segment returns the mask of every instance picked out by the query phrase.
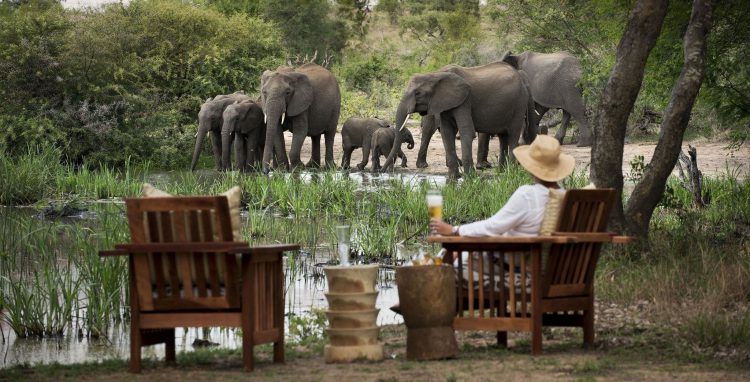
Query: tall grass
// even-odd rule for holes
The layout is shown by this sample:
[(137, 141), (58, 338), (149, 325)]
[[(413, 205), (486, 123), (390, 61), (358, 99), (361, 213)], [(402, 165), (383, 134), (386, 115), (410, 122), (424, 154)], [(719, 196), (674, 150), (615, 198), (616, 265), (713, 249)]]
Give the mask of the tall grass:
[(731, 173), (721, 177), (705, 180), (704, 187), (713, 196), (710, 205), (704, 209), (693, 208), (691, 196), (674, 181), (670, 181), (670, 191), (652, 219), (649, 249), (640, 251), (624, 251), (613, 247), (600, 262), (597, 287), (600, 298), (620, 304), (628, 304), (634, 301), (650, 301), (650, 320), (674, 326), (688, 342), (701, 346), (741, 346), (749, 349), (750, 327), (747, 315), (750, 310), (750, 211), (750, 183), (738, 181)]

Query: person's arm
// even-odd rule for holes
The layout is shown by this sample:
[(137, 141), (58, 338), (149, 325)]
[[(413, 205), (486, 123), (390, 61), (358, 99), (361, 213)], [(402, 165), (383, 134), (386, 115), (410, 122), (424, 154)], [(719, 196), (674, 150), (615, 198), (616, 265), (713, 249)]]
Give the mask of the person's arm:
[(477, 237), (488, 236), (499, 236), (511, 230), (524, 220), (528, 211), (527, 195), (531, 189), (526, 187), (519, 187), (513, 194), (505, 205), (494, 215), (488, 219), (460, 226), (457, 233), (461, 236)]

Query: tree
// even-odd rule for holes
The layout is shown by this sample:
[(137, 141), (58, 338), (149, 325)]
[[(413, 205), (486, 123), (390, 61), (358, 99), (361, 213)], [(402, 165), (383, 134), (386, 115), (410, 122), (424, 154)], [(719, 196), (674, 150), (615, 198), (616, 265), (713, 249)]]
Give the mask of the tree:
[(667, 5), (666, 0), (637, 0), (617, 49), (616, 61), (597, 108), (597, 117), (594, 127), (595, 141), (592, 151), (591, 178), (598, 187), (611, 187), (618, 190), (618, 198), (613, 211), (612, 222), (616, 227), (624, 229), (643, 238), (647, 237), (650, 218), (664, 190), (667, 179), (677, 160), (683, 137), (695, 99), (702, 82), (705, 64), (706, 41), (711, 23), (711, 0), (694, 0), (691, 16), (684, 39), (684, 63), (680, 76), (673, 87), (672, 94), (662, 125), (662, 132), (652, 159), (646, 167), (643, 178), (638, 182), (625, 211), (621, 196), (623, 185), (622, 165), (624, 141), (627, 121), (642, 85), (646, 61), (658, 38), (666, 15)]

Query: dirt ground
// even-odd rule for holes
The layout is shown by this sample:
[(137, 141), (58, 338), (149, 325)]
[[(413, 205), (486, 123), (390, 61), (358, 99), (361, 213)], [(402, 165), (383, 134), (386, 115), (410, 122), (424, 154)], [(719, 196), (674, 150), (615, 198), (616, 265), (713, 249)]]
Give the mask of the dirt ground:
[[(730, 150), (726, 141), (710, 141), (703, 139), (683, 143), (683, 150), (686, 151), (689, 144), (697, 148), (699, 168), (705, 176), (715, 176), (721, 174), (726, 174), (728, 170), (744, 180), (750, 173), (750, 144), (746, 143), (735, 150)], [(423, 169), (416, 168), (416, 160), (421, 139), (421, 135), (418, 124), (411, 124), (409, 128), (413, 135), (416, 144), (413, 150), (408, 150), (405, 144), (401, 146), (407, 157), (408, 165), (406, 169), (398, 167), (397, 172), (406, 172), (436, 174), (447, 174), (448, 170), (445, 164), (445, 155), (441, 137), (439, 132), (432, 137), (428, 151), (427, 161), (429, 166)], [(647, 164), (650, 159), (656, 145), (652, 142), (626, 143), (624, 150), (623, 161), (623, 171), (626, 175), (630, 170), (630, 161), (638, 155), (643, 155)], [(590, 148), (567, 144), (563, 146), (563, 151), (574, 156), (576, 160), (576, 169), (587, 171), (590, 164)], [(490, 161), (496, 166), (499, 152), (499, 143), (496, 138), (490, 141)], [(341, 137), (338, 133), (334, 143), (334, 158), (336, 163), (340, 165), (342, 156)], [(309, 159), (311, 151), (311, 143), (308, 138), (303, 145), (302, 160), (306, 163)], [(352, 168), (362, 160), (362, 149), (357, 149), (352, 154), (351, 162)], [(292, 134), (286, 131), (285, 136), (288, 151), (292, 138)], [(323, 137), (321, 140), (321, 155), (324, 159), (325, 148)], [(477, 141), (475, 138), (473, 151), (476, 156)], [(366, 171), (370, 170), (371, 162), (369, 162)], [(386, 160), (382, 157), (381, 164)]]
[[(313, 346), (314, 349), (287, 346), (285, 364), (272, 364), (270, 347), (256, 347), (256, 369), (250, 374), (242, 373), (240, 351), (208, 351), (199, 356), (189, 353), (178, 355), (178, 366), (168, 366), (159, 360), (146, 361), (141, 375), (128, 374), (125, 361), (106, 364), (22, 369), (16, 369), (4, 374), (0, 369), (0, 380), (36, 380), (59, 381), (66, 380), (149, 381), (220, 381), (243, 380), (266, 381), (469, 381), (514, 381), (518, 380), (541, 381), (593, 381), (597, 380), (618, 381), (747, 381), (750, 377), (750, 369), (740, 366), (678, 361), (663, 354), (649, 342), (609, 345), (613, 337), (598, 341), (596, 350), (582, 351), (580, 330), (566, 330), (547, 334), (544, 343), (544, 354), (536, 357), (530, 355), (528, 336), (511, 334), (509, 350), (494, 345), (494, 334), (486, 332), (459, 332), (457, 338), (460, 350), (457, 358), (449, 360), (418, 362), (405, 360), (406, 333), (403, 325), (381, 327), (381, 335), (385, 351), (385, 361), (376, 363), (364, 362), (348, 364), (326, 364), (323, 359), (321, 345)], [(620, 338), (633, 339), (639, 335), (629, 332)]]

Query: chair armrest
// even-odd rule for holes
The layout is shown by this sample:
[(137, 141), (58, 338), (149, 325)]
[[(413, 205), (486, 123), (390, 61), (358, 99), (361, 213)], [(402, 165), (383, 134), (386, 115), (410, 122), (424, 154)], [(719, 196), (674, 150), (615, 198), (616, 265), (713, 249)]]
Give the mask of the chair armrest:
[(635, 241), (635, 237), (630, 236), (626, 236), (616, 235), (617, 236), (613, 236), (612, 241), (613, 244), (629, 244)]
[(632, 242), (634, 237), (617, 235), (615, 233), (607, 232), (555, 232), (551, 235), (558, 236), (570, 237), (574, 239), (574, 242), (606, 243), (621, 244), (626, 244)]
[(228, 252), (233, 249), (240, 247), (248, 247), (248, 242), (173, 242), (171, 243), (152, 243), (130, 244), (120, 244), (115, 246), (116, 250), (120, 250), (129, 253), (142, 253), (165, 252)]
[(561, 244), (574, 242), (574, 238), (563, 235), (551, 235), (549, 236), (513, 236), (474, 237), (452, 236), (429, 236), (426, 240), (430, 243), (469, 244), (474, 244), (478, 243), (487, 244), (528, 244), (551, 243)]
[(110, 257), (121, 256), (125, 256), (129, 255), (129, 252), (125, 250), (115, 249), (113, 250), (107, 250), (99, 251), (98, 254), (101, 257)]
[(257, 254), (276, 253), (280, 253), (288, 251), (299, 250), (301, 245), (295, 244), (276, 244), (274, 245), (262, 245), (249, 247), (249, 246), (242, 247), (238, 248), (234, 248), (228, 251), (229, 253), (242, 254)]

